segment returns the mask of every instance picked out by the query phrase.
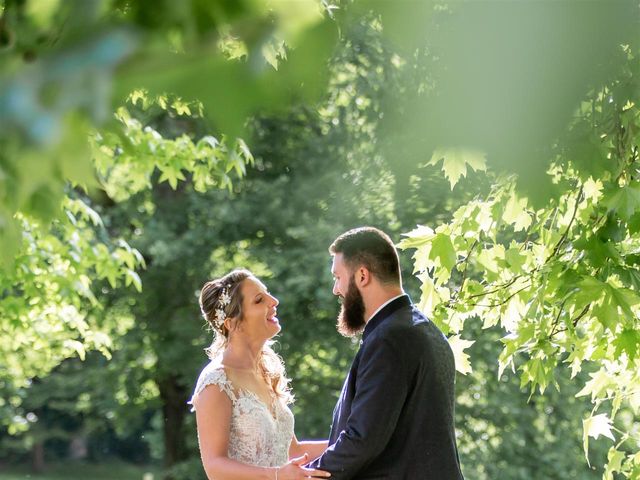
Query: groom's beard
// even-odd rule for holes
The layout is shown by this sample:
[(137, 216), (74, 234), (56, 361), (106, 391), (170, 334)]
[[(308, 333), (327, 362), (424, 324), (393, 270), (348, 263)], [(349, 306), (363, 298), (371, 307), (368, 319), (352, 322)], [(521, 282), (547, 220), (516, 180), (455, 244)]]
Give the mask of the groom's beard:
[(344, 336), (350, 337), (358, 334), (363, 331), (366, 324), (364, 316), (365, 308), (362, 296), (355, 284), (354, 275), (350, 279), (347, 292), (343, 299), (340, 312), (338, 316), (337, 323), (338, 332)]

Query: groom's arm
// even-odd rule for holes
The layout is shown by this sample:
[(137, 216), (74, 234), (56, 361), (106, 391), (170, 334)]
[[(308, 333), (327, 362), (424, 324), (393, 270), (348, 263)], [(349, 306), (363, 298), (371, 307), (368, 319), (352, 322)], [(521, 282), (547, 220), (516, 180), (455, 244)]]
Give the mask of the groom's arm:
[(356, 385), (356, 393), (352, 403), (351, 412), (344, 429), (339, 435), (335, 443), (329, 446), (326, 452), (311, 464), (312, 467), (328, 471), (332, 474), (332, 479), (347, 479), (352, 477), (379, 455), (386, 445), (394, 431), (407, 394), (410, 380), (409, 370), (413, 364), (410, 359), (411, 351), (403, 342), (405, 332), (401, 331), (389, 332), (385, 338), (370, 339), (363, 352), (357, 372)]

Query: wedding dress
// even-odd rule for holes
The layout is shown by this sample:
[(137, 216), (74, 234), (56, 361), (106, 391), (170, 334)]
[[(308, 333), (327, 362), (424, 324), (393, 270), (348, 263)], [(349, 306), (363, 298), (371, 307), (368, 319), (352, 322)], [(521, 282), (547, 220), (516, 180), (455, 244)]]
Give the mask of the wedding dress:
[(230, 398), (232, 405), (232, 414), (229, 438), (228, 457), (243, 463), (264, 467), (275, 467), (285, 465), (288, 461), (289, 447), (294, 434), (294, 417), (289, 408), (278, 397), (274, 400), (271, 408), (253, 392), (235, 388), (228, 379), (223, 366), (216, 362), (211, 362), (202, 371), (198, 379), (192, 399), (190, 403), (194, 412), (193, 398), (208, 385), (215, 385)]

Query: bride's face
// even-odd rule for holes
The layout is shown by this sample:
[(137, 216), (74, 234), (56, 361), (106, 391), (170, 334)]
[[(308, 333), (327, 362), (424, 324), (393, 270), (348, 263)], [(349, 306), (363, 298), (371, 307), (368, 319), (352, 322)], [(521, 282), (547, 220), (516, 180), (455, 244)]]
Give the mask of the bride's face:
[(242, 309), (243, 313), (243, 318), (239, 325), (239, 330), (248, 335), (253, 339), (269, 339), (276, 335), (282, 329), (276, 316), (276, 308), (279, 302), (275, 297), (270, 294), (264, 284), (254, 277), (248, 277), (241, 284), (241, 291), (243, 299)]

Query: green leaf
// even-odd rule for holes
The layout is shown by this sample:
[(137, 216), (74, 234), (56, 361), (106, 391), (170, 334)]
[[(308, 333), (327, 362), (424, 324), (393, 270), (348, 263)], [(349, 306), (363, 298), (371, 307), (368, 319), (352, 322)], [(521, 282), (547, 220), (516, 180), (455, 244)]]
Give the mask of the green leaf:
[(486, 171), (486, 165), (485, 154), (474, 150), (458, 148), (449, 148), (445, 149), (439, 149), (435, 150), (428, 164), (435, 165), (441, 160), (443, 160), (442, 169), (450, 184), (452, 190), (461, 177), (466, 177), (467, 171), (467, 165), (477, 171), (479, 170)]
[(617, 243), (621, 241), (626, 235), (626, 229), (624, 223), (620, 222), (618, 218), (611, 214), (608, 215), (605, 223), (597, 232), (597, 236), (603, 240), (610, 240)]
[(505, 256), (505, 250), (503, 246), (499, 244), (496, 244), (489, 248), (482, 250), (477, 257), (477, 261), (485, 270), (494, 275), (488, 275), (485, 273), (487, 280), (491, 282), (495, 280), (499, 271), (504, 264)]
[(592, 416), (586, 419), (583, 419), (583, 446), (585, 457), (589, 463), (588, 453), (589, 437), (597, 438), (601, 435), (605, 436), (615, 441), (615, 439), (611, 431), (611, 422), (605, 413), (600, 415)]
[(448, 340), (454, 356), (456, 368), (457, 371), (465, 375), (472, 372), (472, 368), (469, 359), (469, 355), (463, 352), (476, 342), (474, 341), (462, 340), (459, 335), (454, 335), (456, 336), (449, 337)]
[(618, 190), (609, 200), (607, 204), (610, 209), (617, 212), (620, 217), (625, 220), (629, 220), (633, 215), (637, 213), (640, 208), (640, 182), (634, 182)]
[(613, 424), (606, 414), (599, 414), (583, 420), (583, 427), (587, 436), (597, 439), (601, 435), (611, 439), (612, 440), (616, 440), (611, 430)]
[(590, 373), (591, 378), (579, 392), (574, 396), (578, 397), (585, 396), (590, 394), (592, 401), (607, 395), (607, 391), (614, 385), (611, 379), (611, 375), (603, 368), (594, 373)]
[(406, 238), (402, 239), (397, 245), (397, 247), (402, 249), (417, 248), (426, 244), (430, 244), (435, 236), (434, 230), (427, 226), (420, 225), (409, 233), (403, 234)]
[[(619, 275), (619, 276), (622, 281), (632, 290), (636, 292), (636, 293), (640, 293), (640, 272), (635, 268), (620, 267), (613, 270)], [(640, 258), (635, 258), (631, 255), (624, 256), (627, 263), (636, 263)]]
[(142, 284), (141, 280), (139, 276), (135, 271), (128, 269), (127, 268), (126, 273), (125, 282), (128, 287), (132, 282), (134, 286), (138, 292), (142, 292)]
[(573, 243), (577, 249), (582, 250), (586, 253), (587, 257), (592, 264), (597, 267), (604, 266), (609, 260), (620, 261), (620, 255), (616, 248), (615, 243), (609, 240), (603, 239), (596, 235), (592, 235), (587, 238), (588, 239), (582, 238)]
[(457, 258), (453, 244), (449, 235), (442, 233), (438, 233), (433, 240), (429, 258), (433, 260), (439, 259), (440, 265), (450, 272), (456, 264)]
[(159, 167), (162, 173), (159, 179), (159, 182), (168, 181), (168, 182), (174, 191), (177, 187), (178, 180), (186, 180), (184, 175), (179, 167), (175, 167), (172, 165)]
[(518, 273), (522, 271), (522, 268), (525, 263), (527, 259), (526, 255), (522, 254), (520, 248), (512, 247), (505, 252), (505, 258), (508, 265), (514, 273)]
[(284, 58), (283, 54), (287, 52), (284, 48), (284, 41), (277, 45), (273, 42), (268, 42), (263, 45), (261, 51), (263, 56), (268, 63), (276, 70), (278, 70), (278, 64), (279, 58)]
[(86, 353), (84, 344), (83, 343), (76, 340), (66, 340), (64, 343), (67, 348), (71, 348), (72, 349), (77, 353), (80, 358), (80, 359), (84, 361)]
[(615, 331), (620, 319), (618, 312), (617, 305), (614, 304), (610, 296), (609, 296), (600, 304), (595, 306), (593, 309), (593, 316), (608, 330), (613, 333)]
[(577, 285), (577, 289), (575, 295), (575, 302), (576, 308), (580, 309), (589, 304), (600, 301), (604, 297), (606, 289), (606, 284), (590, 276), (584, 276)]
[(599, 179), (594, 181), (592, 177), (588, 177), (590, 178), (583, 184), (583, 191), (586, 199), (590, 199), (595, 202), (602, 196), (603, 184)]
[(640, 232), (640, 212), (637, 212), (629, 219), (628, 224), (629, 234), (634, 235)]
[(420, 310), (424, 312), (427, 317), (431, 317), (436, 306), (440, 304), (442, 300), (438, 293), (431, 277), (426, 273), (423, 273), (418, 276), (421, 282), (421, 297), (419, 307)]
[(526, 210), (527, 204), (527, 198), (518, 198), (516, 194), (512, 194), (507, 202), (502, 218), (506, 222), (513, 225), (515, 231), (525, 230), (532, 224), (532, 218)]
[(414, 264), (414, 273), (425, 272), (430, 269), (434, 267), (434, 262), (430, 259), (430, 255), (432, 244), (428, 243), (417, 248), (413, 256)]
[(586, 351), (586, 339), (582, 338), (583, 339), (576, 339), (572, 348), (569, 355), (565, 361), (565, 363), (569, 364), (571, 369), (571, 379), (575, 378), (575, 377), (582, 369), (582, 364), (585, 359)]
[(640, 344), (640, 331), (632, 329), (625, 329), (614, 339), (613, 344), (615, 347), (615, 356), (619, 358), (622, 353), (626, 353), (627, 357), (632, 361), (635, 360)]
[(609, 477), (609, 478), (613, 479), (613, 473), (620, 472), (622, 467), (622, 463), (625, 458), (625, 453), (618, 450), (614, 447), (611, 447), (607, 455), (607, 459), (608, 461), (605, 470), (604, 475)]
[(144, 103), (147, 96), (146, 92), (143, 90), (137, 89), (132, 92), (131, 93), (128, 98), (128, 101), (135, 106), (139, 100), (141, 103), (141, 107), (144, 107)]
[(173, 101), (172, 106), (178, 115), (185, 115), (190, 116), (192, 115), (191, 110), (188, 104), (189, 103), (184, 102), (180, 100), (177, 99)]
[(539, 351), (536, 358), (529, 359), (520, 369), (522, 371), (520, 387), (522, 388), (529, 383), (531, 384), (531, 391), (532, 393), (537, 385), (540, 393), (542, 395), (550, 382), (554, 380), (553, 375), (556, 359), (548, 356)]
[(508, 332), (515, 332), (518, 330), (518, 326), (526, 311), (526, 306), (517, 294), (511, 298), (504, 309), (504, 312), (501, 316), (501, 323), (504, 329)]
[(628, 320), (632, 322), (635, 321), (636, 317), (632, 307), (634, 307), (640, 303), (640, 296), (631, 290), (607, 283), (607, 291), (615, 303), (622, 311), (626, 315)]

